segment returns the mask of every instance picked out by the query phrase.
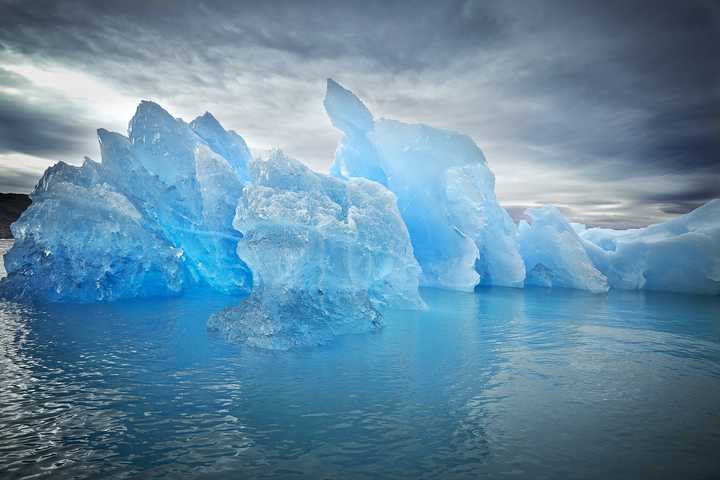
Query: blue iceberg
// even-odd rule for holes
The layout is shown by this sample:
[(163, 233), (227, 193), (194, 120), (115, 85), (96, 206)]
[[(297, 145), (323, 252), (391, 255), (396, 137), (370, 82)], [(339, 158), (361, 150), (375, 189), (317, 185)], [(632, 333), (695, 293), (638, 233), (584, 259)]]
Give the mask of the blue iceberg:
[(47, 170), (32, 194), (33, 203), (12, 228), (16, 241), (5, 257), (5, 266), (9, 276), (3, 280), (3, 290), (18, 298), (39, 298), (52, 301), (73, 301), (80, 302), (107, 301), (139, 296), (180, 294), (190, 278), (185, 264), (183, 251), (161, 236), (134, 205), (116, 188), (104, 181), (101, 166), (88, 158), (81, 168), (59, 163)]
[(81, 167), (60, 163), (48, 169), (32, 193), (33, 204), (12, 227), (16, 242), (4, 259), (8, 275), (0, 284), (0, 293), (7, 297), (66, 302), (91, 302), (160, 295), (178, 295), (199, 287), (247, 297), (237, 306), (214, 315), (208, 324), (227, 338), (269, 348), (281, 348), (322, 343), (336, 334), (375, 329), (382, 324), (381, 308), (423, 308), (417, 285), (471, 291), (479, 285), (563, 287), (605, 292), (610, 288), (664, 290), (710, 294), (720, 294), (720, 199), (679, 218), (642, 229), (618, 231), (569, 224), (558, 209), (548, 206), (527, 211), (528, 220), (516, 225), (495, 197), (495, 179), (481, 150), (468, 136), (434, 127), (375, 118), (359, 98), (332, 80), (328, 80), (324, 105), (332, 124), (344, 133), (329, 175), (317, 173), (276, 150), (267, 160), (254, 160), (242, 136), (227, 130), (208, 112), (189, 123), (175, 118), (155, 103), (142, 101), (130, 123), (127, 136), (98, 129), (102, 162), (86, 159)]
[(274, 151), (268, 160), (257, 160), (251, 165), (252, 181), (246, 187), (237, 209), (234, 226), (243, 236), (236, 251), (252, 271), (254, 287), (249, 297), (239, 305), (214, 314), (209, 321), (209, 327), (231, 340), (265, 348), (280, 349), (324, 343), (335, 335), (372, 330), (380, 327), (383, 319), (377, 307), (416, 309), (424, 305), (418, 294), (419, 265), (415, 259), (407, 230), (397, 208), (395, 196), (380, 184), (364, 179), (342, 180), (314, 172), (299, 162), (287, 157), (280, 151)]
[(98, 130), (102, 164), (87, 159), (81, 168), (59, 163), (47, 171), (31, 195), (33, 204), (12, 227), (15, 243), (5, 258), (8, 277), (3, 281), (2, 290), (8, 296), (57, 301), (90, 302), (158, 295), (180, 294), (189, 287), (208, 286), (224, 293), (247, 293), (251, 286), (251, 272), (235, 253), (236, 241), (242, 236), (231, 226), (236, 206), (248, 177), (247, 166), (250, 156), (244, 141), (235, 132), (226, 132), (211, 115), (205, 114), (189, 125), (171, 115), (154, 102), (142, 102), (130, 123), (128, 137), (102, 129)]
[(422, 269), (422, 284), (430, 286), (469, 291), (480, 285), (522, 286), (525, 276), (524, 264), (518, 249), (516, 227), (506, 211), (499, 205), (494, 192), (494, 177), (481, 150), (468, 136), (419, 124), (409, 124), (387, 119), (376, 120), (362, 102), (351, 92), (329, 78), (324, 105), (333, 125), (345, 134), (338, 148), (331, 172), (338, 177), (349, 178), (363, 177), (383, 184), (397, 195), (399, 209), (408, 229), (416, 257)]

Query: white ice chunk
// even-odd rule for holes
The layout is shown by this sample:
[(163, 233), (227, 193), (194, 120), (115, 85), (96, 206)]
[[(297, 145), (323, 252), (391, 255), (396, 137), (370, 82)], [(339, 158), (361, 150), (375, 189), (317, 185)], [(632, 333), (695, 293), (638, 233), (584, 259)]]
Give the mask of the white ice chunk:
[(527, 273), (525, 285), (582, 289), (594, 292), (604, 292), (608, 290), (607, 278), (594, 267), (584, 248), (582, 240), (556, 207), (545, 206), (538, 208), (530, 208), (526, 212), (533, 222), (521, 221), (519, 228), (519, 242)]
[(622, 289), (639, 289), (672, 291), (716, 295), (720, 293), (720, 200), (715, 199), (687, 214), (666, 222), (640, 229), (622, 230), (591, 228), (580, 233), (588, 254), (597, 268), (607, 276), (611, 287)]

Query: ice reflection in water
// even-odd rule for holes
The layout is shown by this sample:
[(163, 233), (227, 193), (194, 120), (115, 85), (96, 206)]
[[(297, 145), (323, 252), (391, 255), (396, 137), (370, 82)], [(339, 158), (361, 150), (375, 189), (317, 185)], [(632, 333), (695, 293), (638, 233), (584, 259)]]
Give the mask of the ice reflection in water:
[(233, 476), (245, 478), (459, 478), (532, 476), (538, 478), (702, 478), (720, 471), (717, 453), (720, 440), (720, 298), (626, 292), (597, 295), (571, 291), (488, 289), (471, 294), (426, 290), (421, 292), (431, 308), (422, 312), (389, 312), (383, 332), (342, 338), (330, 346), (286, 353), (272, 353), (232, 346), (207, 335), (204, 322), (209, 314), (235, 300), (201, 293), (191, 298), (146, 300), (105, 305), (31, 307), (0, 302), (0, 477), (20, 478), (52, 473), (53, 478), (204, 478)]

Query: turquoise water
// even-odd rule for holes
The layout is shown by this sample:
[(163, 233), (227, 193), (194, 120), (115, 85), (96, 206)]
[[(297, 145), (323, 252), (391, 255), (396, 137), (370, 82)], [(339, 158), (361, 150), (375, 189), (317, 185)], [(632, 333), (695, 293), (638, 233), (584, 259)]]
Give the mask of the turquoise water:
[(386, 313), (386, 328), (379, 333), (344, 337), (326, 347), (282, 353), (254, 350), (227, 344), (205, 333), (207, 315), (235, 300), (227, 297), (199, 294), (193, 298), (138, 301), (106, 305), (30, 307), (0, 302), (0, 477), (5, 478), (402, 478), (710, 478), (720, 473), (720, 298), (628, 292), (595, 295), (572, 291), (488, 289), (472, 294), (422, 290), (429, 311)]

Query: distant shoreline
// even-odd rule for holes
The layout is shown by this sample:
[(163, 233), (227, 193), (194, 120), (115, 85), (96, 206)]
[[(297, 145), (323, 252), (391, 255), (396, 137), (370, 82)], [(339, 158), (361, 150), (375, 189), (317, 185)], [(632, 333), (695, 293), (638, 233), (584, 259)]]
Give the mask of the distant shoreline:
[(0, 239), (13, 239), (12, 234), (10, 229), (10, 225), (17, 220), (24, 211), (28, 208), (31, 203), (30, 197), (26, 194), (6, 193), (0, 193)]

